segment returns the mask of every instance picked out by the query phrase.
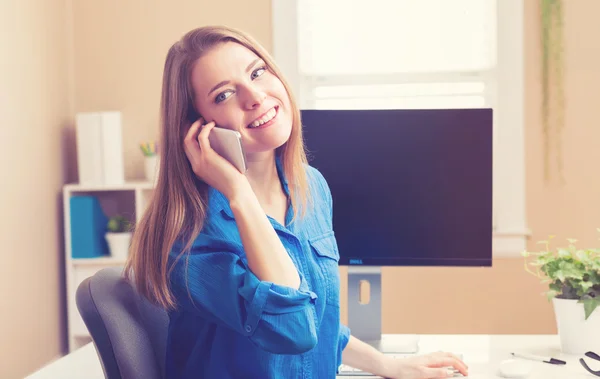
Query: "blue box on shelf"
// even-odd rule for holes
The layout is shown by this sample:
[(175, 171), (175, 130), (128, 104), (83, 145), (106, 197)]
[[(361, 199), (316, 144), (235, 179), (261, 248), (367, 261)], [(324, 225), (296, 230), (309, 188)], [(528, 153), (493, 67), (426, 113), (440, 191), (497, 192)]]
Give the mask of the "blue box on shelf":
[(74, 196), (70, 198), (70, 217), (72, 258), (91, 258), (105, 256), (109, 254), (108, 246), (105, 238), (105, 234), (107, 227), (108, 218), (103, 211), (97, 198), (93, 196)]

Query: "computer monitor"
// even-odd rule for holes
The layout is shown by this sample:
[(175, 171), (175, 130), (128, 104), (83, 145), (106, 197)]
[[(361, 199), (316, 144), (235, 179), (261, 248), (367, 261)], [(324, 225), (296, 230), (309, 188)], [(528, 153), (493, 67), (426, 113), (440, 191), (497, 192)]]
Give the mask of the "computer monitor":
[[(493, 132), (491, 109), (429, 109), (425, 110), (301, 110), (302, 122), (309, 163), (323, 174), (331, 190), (333, 201), (333, 225), (340, 255), (340, 265), (348, 265), (348, 318), (353, 334), (383, 351), (412, 352), (417, 346), (386, 346), (381, 337), (381, 266), (492, 266), (492, 188)], [(360, 304), (360, 286), (366, 280), (370, 285), (370, 304)]]

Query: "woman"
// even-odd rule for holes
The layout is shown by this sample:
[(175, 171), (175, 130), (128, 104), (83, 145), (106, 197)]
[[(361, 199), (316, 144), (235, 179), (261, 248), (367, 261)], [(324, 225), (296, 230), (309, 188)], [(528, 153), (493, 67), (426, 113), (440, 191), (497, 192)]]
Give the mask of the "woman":
[[(319, 172), (307, 165), (302, 138), (299, 110), (281, 73), (266, 51), (250, 37), (238, 31), (223, 27), (206, 27), (191, 31), (170, 48), (165, 62), (161, 109), (161, 139), (163, 148), (159, 178), (153, 199), (135, 232), (126, 272), (143, 295), (169, 311), (170, 320), (167, 345), (166, 372), (168, 378), (332, 378), (341, 363), (391, 378), (446, 378), (446, 366), (453, 366), (466, 375), (465, 364), (450, 354), (442, 353), (398, 361), (387, 357), (350, 335), (348, 328), (340, 324), (338, 259), (339, 255), (332, 228), (332, 199), (326, 182)], [(241, 132), (248, 169), (244, 175), (211, 148), (208, 137), (215, 125)]]

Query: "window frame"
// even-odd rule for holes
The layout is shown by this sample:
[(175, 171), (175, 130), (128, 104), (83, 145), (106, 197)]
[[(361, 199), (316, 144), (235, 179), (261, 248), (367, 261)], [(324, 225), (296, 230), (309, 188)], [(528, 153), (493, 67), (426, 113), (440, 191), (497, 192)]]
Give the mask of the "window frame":
[(293, 42), (298, 40), (297, 11), (297, 2), (303, 0), (272, 0), (273, 56), (284, 74), (302, 109), (311, 107), (309, 94), (315, 85), (356, 84), (364, 83), (373, 84), (408, 82), (462, 81), (481, 80), (486, 84), (486, 105), (494, 108), (493, 205), (494, 212), (493, 225), (493, 257), (518, 257), (526, 247), (527, 239), (530, 234), (526, 219), (525, 194), (524, 88), (524, 5), (522, 0), (497, 0), (497, 63), (495, 68), (486, 71), (438, 73), (434, 74), (406, 74), (355, 76), (342, 75), (322, 77), (303, 77), (299, 72), (298, 44)]

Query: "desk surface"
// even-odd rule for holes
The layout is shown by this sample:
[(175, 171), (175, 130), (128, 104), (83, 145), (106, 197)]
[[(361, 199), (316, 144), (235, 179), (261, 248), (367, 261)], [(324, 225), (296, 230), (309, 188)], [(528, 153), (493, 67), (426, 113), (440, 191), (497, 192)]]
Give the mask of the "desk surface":
[[(534, 369), (528, 379), (562, 379), (593, 378), (577, 361), (581, 357), (561, 354), (558, 336), (554, 335), (421, 335), (419, 344), (421, 353), (443, 350), (462, 353), (465, 361), (469, 367), (469, 379), (486, 379), (499, 378), (497, 371), (499, 363), (503, 360), (511, 358), (510, 353), (514, 351), (545, 356), (549, 356), (567, 361), (567, 365), (559, 366), (533, 361), (525, 361)], [(73, 379), (103, 379), (104, 376), (94, 347), (91, 343), (50, 364), (29, 376), (25, 379), (48, 379), (52, 378)], [(358, 379), (362, 377), (338, 377), (338, 379)], [(600, 367), (592, 366), (593, 370)]]

